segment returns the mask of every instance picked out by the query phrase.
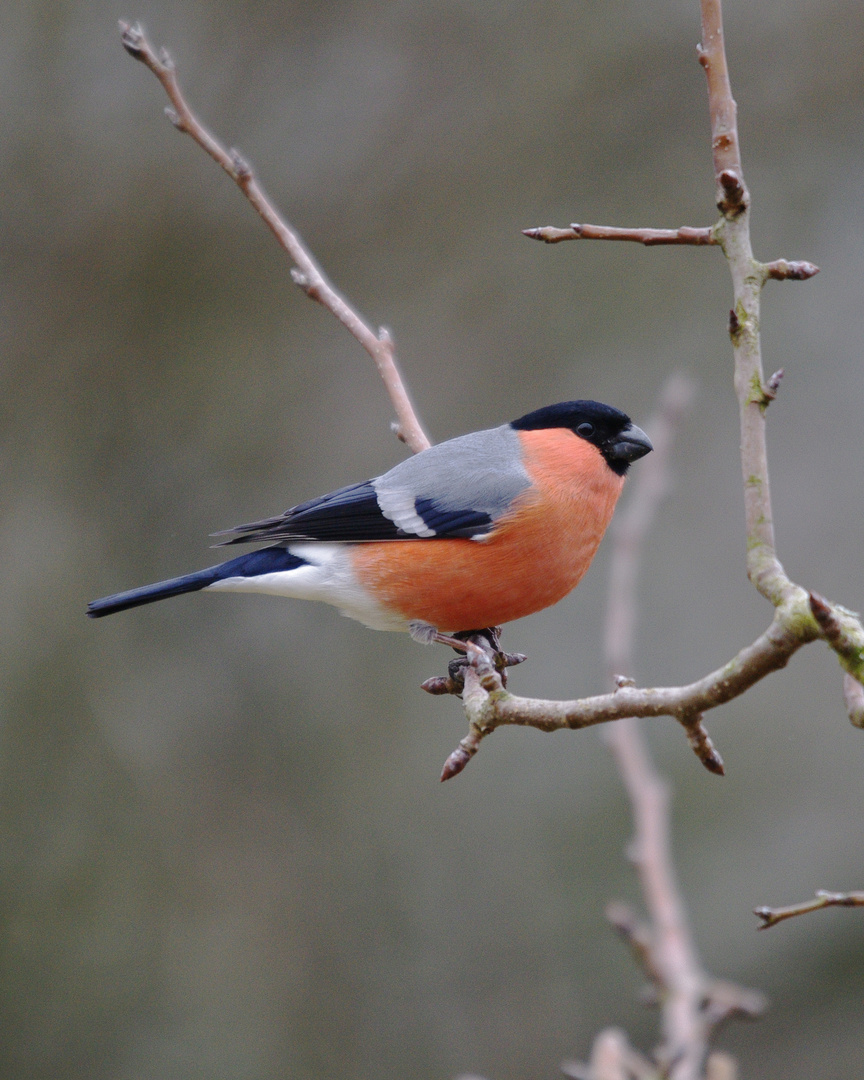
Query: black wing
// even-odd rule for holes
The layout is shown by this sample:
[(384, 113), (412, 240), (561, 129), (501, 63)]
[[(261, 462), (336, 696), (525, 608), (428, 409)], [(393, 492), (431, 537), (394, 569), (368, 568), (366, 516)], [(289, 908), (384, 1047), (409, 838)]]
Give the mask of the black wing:
[(285, 540), (348, 541), (363, 541), (397, 539), (400, 533), (396, 525), (382, 514), (370, 480), (348, 486), (291, 508), (281, 515), (242, 525), (213, 535), (230, 535), (230, 539), (222, 541), (223, 545), (264, 541), (269, 542)]
[(421, 537), (415, 532), (400, 528), (382, 512), (372, 480), (345, 487), (321, 497), (299, 504), (278, 516), (238, 526), (213, 535), (231, 537), (221, 542), (220, 546), (240, 543), (290, 541), (354, 542), (445, 537), (472, 537), (488, 531), (493, 519), (485, 512), (466, 509), (449, 509), (441, 507), (430, 499), (418, 498), (414, 503), (416, 513), (432, 536)]

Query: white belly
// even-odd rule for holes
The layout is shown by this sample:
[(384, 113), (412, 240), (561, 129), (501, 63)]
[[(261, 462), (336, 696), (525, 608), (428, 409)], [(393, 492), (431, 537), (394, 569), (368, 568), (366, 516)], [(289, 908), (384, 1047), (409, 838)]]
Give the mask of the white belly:
[(409, 631), (408, 623), (402, 616), (389, 612), (376, 602), (356, 580), (351, 564), (350, 547), (336, 544), (300, 544), (288, 545), (289, 552), (305, 560), (304, 565), (291, 569), (249, 577), (234, 577), (221, 580), (207, 586), (205, 591), (226, 591), (268, 594), (328, 603), (338, 608), (343, 615), (357, 620), (372, 629), (396, 631)]

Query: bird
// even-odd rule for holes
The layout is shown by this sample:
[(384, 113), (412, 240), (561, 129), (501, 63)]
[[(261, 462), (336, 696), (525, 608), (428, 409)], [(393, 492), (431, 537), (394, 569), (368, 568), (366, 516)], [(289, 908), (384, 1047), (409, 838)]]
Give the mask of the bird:
[(416, 641), (454, 643), (449, 635), (498, 626), (554, 605), (577, 585), (589, 567), (609, 523), (631, 463), (653, 450), (649, 437), (624, 412), (593, 400), (572, 400), (542, 407), (504, 425), (456, 437), (425, 449), (379, 476), (295, 505), (282, 514), (213, 534), (224, 545), (263, 542), (266, 546), (200, 571), (94, 600), (86, 612), (92, 619), (193, 591), (262, 593), (326, 602), (374, 630), (407, 631)]

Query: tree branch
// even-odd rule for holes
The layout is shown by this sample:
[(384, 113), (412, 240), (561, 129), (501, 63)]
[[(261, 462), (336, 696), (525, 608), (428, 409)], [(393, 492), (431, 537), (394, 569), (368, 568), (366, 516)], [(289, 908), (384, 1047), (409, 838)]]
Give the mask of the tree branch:
[(610, 693), (569, 701), (560, 701), (519, 697), (505, 690), (495, 669), (492, 656), (478, 648), (471, 655), (466, 675), (463, 701), (471, 732), (472, 757), (479, 747), (479, 742), (499, 727), (510, 725), (530, 726), (546, 733), (566, 729), (576, 730), (629, 717), (673, 717), (686, 727), (694, 716), (726, 703), (743, 693), (768, 674), (785, 666), (792, 655), (807, 642), (821, 636), (809, 612), (806, 596), (802, 591), (787, 604), (778, 609), (768, 629), (721, 668), (688, 685), (656, 688), (638, 688), (626, 682)]
[(767, 457), (765, 411), (778, 392), (782, 370), (764, 380), (759, 329), (761, 291), (768, 279), (806, 279), (819, 271), (812, 263), (782, 260), (762, 264), (753, 257), (749, 223), (750, 197), (743, 176), (737, 130), (737, 107), (731, 93), (725, 54), (721, 0), (701, 0), (702, 42), (697, 53), (707, 79), (717, 205), (723, 216), (712, 229), (649, 230), (576, 225), (562, 231), (551, 227), (525, 230), (527, 236), (551, 242), (574, 238), (625, 239), (648, 243), (715, 243), (723, 249), (732, 275), (734, 302), (728, 326), (734, 354), (734, 382), (739, 404), (748, 578), (775, 608), (774, 619), (767, 630), (723, 667), (686, 686), (644, 689), (622, 682), (614, 693), (567, 702), (520, 698), (506, 692), (489, 657), (472, 656), (473, 676), (465, 681), (470, 753), (459, 761), (462, 769), (486, 735), (505, 724), (529, 725), (543, 731), (580, 728), (632, 716), (672, 716), (684, 726), (691, 745), (709, 769), (721, 773), (722, 764), (701, 724), (701, 714), (742, 694), (769, 673), (785, 666), (796, 650), (819, 637), (827, 642), (845, 670), (844, 691), (849, 715), (854, 725), (864, 727), (864, 628), (856, 614), (811, 593), (790, 580), (776, 554)]
[(762, 921), (758, 929), (767, 929), (787, 919), (832, 906), (851, 907), (864, 906), (864, 892), (834, 893), (818, 890), (814, 899), (797, 904), (781, 908), (760, 907), (753, 910)]
[(743, 178), (737, 128), (737, 105), (732, 96), (725, 51), (721, 0), (701, 0), (702, 30), (702, 42), (697, 48), (697, 54), (707, 76), (712, 142), (712, 150), (717, 188), (717, 205), (726, 218), (733, 217), (747, 208), (750, 199)]
[(695, 228), (685, 226), (678, 229), (636, 228), (625, 228), (575, 223), (564, 229), (549, 226), (522, 230), (523, 234), (530, 238), (552, 243), (576, 239), (617, 240), (637, 242), (647, 246), (678, 244), (693, 245), (714, 245), (718, 242), (711, 227)]
[[(776, 393), (780, 373), (763, 383), (758, 328), (760, 289), (769, 278), (806, 278), (817, 271), (810, 263), (757, 263), (751, 252), (748, 217), (749, 200), (741, 173), (735, 114), (726, 68), (719, 0), (703, 0), (703, 45), (698, 55), (707, 72), (718, 203), (725, 216), (711, 229), (623, 230), (584, 225), (570, 227), (573, 235), (636, 240), (645, 243), (719, 243), (730, 262), (735, 290), (735, 305), (729, 321), (735, 356), (735, 381), (741, 407), (741, 446), (748, 542), (748, 574), (758, 589), (776, 606), (775, 618), (768, 630), (724, 667), (688, 686), (643, 690), (622, 686), (613, 694), (571, 702), (550, 702), (509, 696), (495, 664), (482, 658), (483, 642), (470, 655), (466, 708), (471, 730), (460, 755), (459, 772), (487, 733), (504, 724), (530, 725), (546, 731), (587, 726), (629, 716), (673, 716), (685, 727), (690, 741), (708, 767), (718, 772), (722, 767), (701, 725), (701, 713), (739, 695), (768, 673), (784, 666), (796, 648), (820, 636), (827, 640), (854, 681), (864, 681), (864, 629), (854, 613), (825, 601), (831, 618), (817, 621), (806, 591), (789, 580), (775, 554), (765, 441), (764, 411)], [(172, 103), (167, 113), (177, 128), (191, 136), (237, 184), (296, 265), (291, 277), (307, 294), (331, 311), (367, 350), (381, 374), (398, 419), (397, 433), (416, 453), (430, 444), (418, 421), (396, 365), (391, 338), (384, 328), (376, 335), (328, 281), (295, 232), (276, 211), (238, 150), (226, 150), (198, 121), (180, 91), (173, 63), (164, 49), (157, 55), (139, 26), (120, 23), (123, 47), (155, 74)], [(859, 694), (846, 680), (845, 693), (851, 719), (864, 727), (864, 687)], [(549, 230), (528, 230), (545, 239)]]
[(431, 445), (417, 418), (397, 367), (392, 339), (388, 331), (382, 327), (377, 335), (331, 285), (293, 229), (281, 216), (265, 194), (248, 163), (237, 150), (224, 148), (200, 122), (189, 107), (180, 91), (173, 61), (163, 48), (157, 55), (139, 24), (131, 25), (120, 21), (121, 42), (128, 53), (148, 67), (162, 85), (172, 105), (165, 112), (176, 128), (187, 134), (213, 158), (238, 186), (295, 264), (292, 274), (293, 281), (312, 299), (317, 301), (334, 315), (362, 345), (373, 359), (384, 383), (397, 417), (396, 433), (415, 453)]

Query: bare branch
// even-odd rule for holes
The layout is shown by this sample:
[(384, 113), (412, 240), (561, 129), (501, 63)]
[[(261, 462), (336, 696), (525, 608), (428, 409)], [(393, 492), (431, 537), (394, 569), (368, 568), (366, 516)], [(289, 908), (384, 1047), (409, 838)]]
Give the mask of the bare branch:
[(172, 105), (166, 111), (173, 125), (188, 135), (211, 156), (236, 183), (295, 264), (291, 277), (304, 292), (334, 314), (372, 357), (387, 389), (398, 420), (397, 435), (415, 452), (426, 449), (430, 443), (418, 420), (398, 370), (391, 335), (383, 328), (376, 334), (331, 285), (293, 229), (281, 216), (265, 194), (248, 163), (237, 150), (224, 148), (200, 122), (189, 107), (180, 90), (173, 62), (164, 49), (157, 55), (139, 25), (130, 25), (120, 21), (122, 46), (136, 59), (145, 64), (161, 83)]
[(754, 584), (775, 606), (782, 602), (792, 585), (776, 558), (765, 439), (764, 392), (759, 331), (760, 295), (765, 273), (753, 257), (749, 229), (749, 197), (743, 180), (736, 122), (737, 108), (731, 93), (725, 54), (720, 0), (702, 0), (702, 43), (698, 54), (707, 78), (718, 208), (725, 214), (716, 233), (726, 255), (732, 275), (735, 301), (729, 330), (735, 356), (735, 385), (739, 400), (741, 428), (741, 451), (748, 544), (748, 573)]
[(440, 779), (445, 781), (460, 773), (479, 749), (480, 743), (495, 728), (489, 726), (487, 719), (489, 707), (506, 695), (503, 670), (500, 664), (496, 666), (496, 652), (493, 647), (487, 646), (475, 639), (467, 643), (466, 664), (462, 673), (463, 684), (461, 694), (465, 711), (469, 721), (469, 733), (450, 755), (445, 763)]
[(685, 730), (689, 744), (698, 758), (709, 771), (721, 776), (725, 775), (725, 768), (722, 758), (716, 749), (703, 723), (702, 713), (698, 713), (688, 718), (684, 718), (680, 721)]
[[(756, 263), (750, 247), (747, 207), (749, 203), (740, 168), (735, 117), (723, 50), (719, 0), (703, 0), (703, 47), (699, 56), (708, 76), (715, 168), (724, 218), (710, 229), (620, 230), (584, 225), (571, 226), (573, 236), (637, 240), (644, 243), (720, 243), (731, 265), (736, 301), (730, 325), (736, 360), (736, 386), (741, 404), (742, 448), (748, 540), (748, 573), (758, 589), (776, 605), (775, 619), (770, 629), (723, 668), (686, 687), (644, 690), (622, 685), (615, 693), (577, 702), (548, 702), (517, 698), (506, 693), (500, 662), (484, 656), (483, 644), (468, 664), (479, 678), (435, 680), (426, 687), (434, 692), (458, 692), (468, 687), (472, 731), (444, 775), (453, 775), (464, 767), (484, 737), (501, 724), (526, 724), (545, 730), (582, 727), (628, 716), (672, 715), (687, 728), (692, 744), (708, 767), (719, 771), (720, 763), (696, 717), (743, 692), (769, 672), (783, 666), (797, 648), (818, 636), (828, 640), (847, 672), (860, 681), (864, 676), (864, 629), (856, 617), (838, 605), (828, 605), (831, 617), (820, 622), (805, 604), (808, 594), (789, 580), (775, 555), (765, 446), (764, 409), (775, 393), (779, 372), (767, 384), (763, 383), (758, 333), (759, 291), (768, 277), (806, 277), (816, 269), (807, 263)], [(397, 434), (416, 452), (430, 444), (416, 417), (396, 365), (391, 337), (383, 328), (376, 335), (332, 287), (298, 237), (271, 204), (246, 161), (237, 150), (227, 150), (199, 123), (180, 91), (172, 61), (164, 49), (158, 56), (139, 27), (120, 23), (124, 49), (154, 72), (172, 103), (167, 111), (173, 124), (196, 141), (238, 185), (296, 265), (291, 276), (308, 295), (330, 310), (369, 352), (383, 378), (398, 418)], [(552, 240), (562, 238), (546, 230), (529, 230), (529, 234)], [(850, 706), (850, 716), (864, 718), (864, 704)], [(492, 675), (479, 676), (479, 666), (491, 666)]]
[(792, 655), (808, 641), (820, 636), (814, 624), (803, 620), (799, 604), (787, 609), (780, 609), (768, 629), (721, 668), (688, 685), (675, 687), (641, 688), (625, 685), (611, 693), (570, 701), (558, 701), (523, 698), (499, 690), (494, 699), (489, 695), (481, 700), (483, 691), (476, 693), (472, 703), (474, 714), (482, 717), (486, 735), (497, 727), (510, 724), (533, 727), (549, 733), (567, 728), (575, 730), (631, 716), (649, 717), (670, 716), (678, 719), (722, 705), (743, 693), (766, 675), (785, 666)]
[(737, 128), (737, 106), (732, 96), (725, 53), (721, 0), (701, 0), (702, 24), (702, 42), (697, 51), (699, 60), (705, 70), (707, 79), (712, 140), (712, 150), (718, 189), (717, 206), (726, 217), (734, 217), (747, 208), (749, 198), (743, 179)]
[[(456, 772), (448, 772), (447, 778), (459, 772), (476, 753), (481, 741), (499, 727), (508, 725), (527, 726), (547, 733), (567, 729), (576, 730), (629, 717), (673, 717), (686, 726), (692, 723), (692, 717), (717, 707), (739, 696), (767, 675), (786, 666), (792, 655), (805, 644), (822, 636), (809, 610), (805, 593), (799, 589), (793, 593), (789, 602), (776, 610), (774, 620), (765, 632), (723, 666), (691, 684), (671, 687), (640, 688), (623, 679), (614, 692), (570, 701), (560, 701), (520, 697), (507, 692), (495, 670), (493, 653), (478, 649), (468, 663), (478, 677), (470, 680), (470, 697), (462, 700), (472, 730), (464, 749), (470, 751)], [(438, 693), (459, 692), (434, 680)], [(468, 691), (469, 681), (466, 673), (465, 687)]]
[(678, 229), (636, 228), (624, 228), (575, 223), (564, 229), (548, 226), (522, 230), (524, 235), (548, 243), (556, 243), (566, 240), (582, 239), (631, 241), (641, 243), (646, 246), (669, 245), (713, 245), (718, 243), (711, 227), (694, 228), (685, 226)]
[(864, 906), (864, 892), (836, 893), (819, 890), (813, 900), (781, 908), (760, 907), (753, 910), (762, 921), (758, 929), (762, 930), (771, 927), (784, 920), (825, 908), (834, 906), (847, 907), (855, 907)]
[(527, 230), (527, 235), (550, 242), (577, 238), (628, 239), (643, 242), (718, 243), (727, 257), (733, 282), (734, 306), (730, 314), (729, 330), (735, 358), (735, 386), (740, 408), (742, 474), (744, 489), (748, 576), (758, 590), (775, 606), (775, 619), (768, 631), (721, 669), (686, 687), (644, 690), (621, 684), (614, 694), (572, 702), (541, 702), (501, 695), (484, 713), (485, 732), (503, 723), (529, 724), (543, 730), (585, 726), (628, 716), (672, 715), (688, 727), (692, 742), (707, 766), (720, 768), (705, 735), (692, 718), (740, 694), (771, 671), (783, 666), (798, 648), (820, 636), (829, 643), (847, 674), (843, 687), (852, 723), (864, 727), (864, 676), (864, 628), (855, 614), (812, 595), (790, 580), (776, 555), (766, 447), (765, 410), (776, 395), (783, 370), (774, 373), (766, 384), (763, 374), (759, 330), (761, 289), (768, 279), (807, 279), (819, 270), (813, 264), (780, 259), (765, 265), (753, 257), (749, 227), (749, 196), (743, 176), (737, 129), (737, 107), (732, 96), (726, 60), (720, 0), (702, 0), (702, 42), (697, 53), (707, 77), (717, 204), (724, 217), (709, 230), (638, 230), (579, 225), (563, 230), (551, 228)]
[[(765, 265), (753, 257), (749, 226), (750, 199), (743, 176), (737, 130), (737, 107), (731, 93), (724, 44), (721, 0), (701, 0), (703, 41), (697, 53), (707, 77), (717, 204), (724, 216), (709, 230), (680, 229), (676, 230), (620, 229), (603, 226), (573, 225), (568, 229), (545, 228), (526, 230), (527, 235), (550, 242), (576, 238), (625, 239), (649, 243), (711, 243), (720, 245), (727, 259), (733, 281), (734, 305), (730, 313), (729, 330), (735, 361), (734, 383), (739, 402), (741, 434), (741, 460), (744, 491), (748, 577), (779, 613), (784, 607), (790, 618), (782, 617), (788, 632), (798, 638), (799, 645), (820, 636), (829, 642), (847, 673), (864, 682), (864, 630), (858, 617), (837, 605), (829, 605), (833, 622), (816, 622), (812, 612), (804, 614), (801, 601), (808, 594), (789, 579), (776, 554), (765, 435), (765, 409), (775, 397), (782, 371), (776, 372), (766, 384), (763, 376), (759, 330), (761, 290), (768, 279), (807, 279), (819, 271), (812, 263), (779, 259)], [(852, 706), (849, 714), (864, 721), (864, 707)], [(691, 711), (702, 711), (696, 701)]]

